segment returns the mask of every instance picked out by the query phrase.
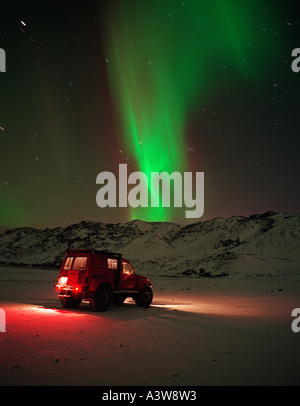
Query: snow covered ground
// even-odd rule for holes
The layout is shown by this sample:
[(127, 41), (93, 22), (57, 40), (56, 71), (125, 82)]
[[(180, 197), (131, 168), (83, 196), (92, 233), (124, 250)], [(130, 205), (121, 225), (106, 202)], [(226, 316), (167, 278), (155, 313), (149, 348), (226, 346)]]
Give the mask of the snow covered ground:
[(299, 347), (300, 333), (294, 333), (291, 328), (293, 308), (300, 307), (300, 275), (298, 263), (288, 261), (244, 256), (233, 264), (233, 272), (226, 276), (217, 278), (194, 275), (164, 276), (150, 272), (154, 291), (153, 305), (147, 310), (138, 307), (128, 299), (123, 306), (114, 305), (106, 313), (93, 313), (86, 303), (75, 310), (62, 309), (53, 286), (57, 278), (57, 270), (0, 267), (0, 306), (6, 312), (6, 332), (0, 332), (0, 385), (9, 385), (198, 385), (299, 385), (300, 352)]
[[(6, 332), (0, 332), (0, 385), (140, 385), (300, 385), (300, 355), (299, 346), (300, 334), (292, 331), (292, 310), (300, 307), (300, 213), (280, 213), (268, 212), (247, 217), (218, 218), (189, 225), (166, 223), (148, 223), (137, 220), (124, 224), (109, 224), (85, 221), (78, 224), (50, 229), (21, 228), (8, 231), (0, 236), (0, 306), (6, 313)], [(138, 307), (130, 299), (122, 306), (112, 306), (106, 313), (93, 313), (85, 303), (75, 310), (62, 308), (53, 287), (57, 280), (58, 270), (67, 248), (82, 248), (105, 249), (123, 253), (131, 262), (136, 272), (151, 277), (154, 291), (153, 305), (147, 310)]]

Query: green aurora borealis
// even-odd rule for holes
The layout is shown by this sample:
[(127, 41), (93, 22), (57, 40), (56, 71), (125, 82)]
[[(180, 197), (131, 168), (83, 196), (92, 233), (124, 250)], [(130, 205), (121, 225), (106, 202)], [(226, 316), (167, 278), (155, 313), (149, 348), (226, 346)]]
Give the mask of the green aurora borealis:
[(171, 221), (185, 223), (198, 221), (184, 217), (185, 208), (101, 208), (96, 205), (97, 175), (105, 170), (117, 176), (119, 164), (128, 164), (128, 174), (139, 171), (149, 174), (156, 171), (205, 172), (205, 196), (203, 220), (217, 217), (244, 216), (269, 211), (297, 211), (300, 207), (300, 132), (300, 94), (297, 88), (300, 76), (291, 70), (292, 49), (300, 47), (298, 3), (293, 1), (249, 0), (46, 0), (2, 0), (1, 7), (0, 48), (6, 51), (7, 73), (0, 73), (0, 232), (13, 227), (56, 227), (88, 220), (118, 223), (137, 218), (150, 221)]
[[(270, 8), (263, 5), (257, 6), (250, 1), (244, 2), (242, 10), (238, 7), (240, 2), (228, 0), (203, 1), (189, 0), (182, 2), (167, 0), (161, 2), (149, 1), (120, 0), (108, 9), (108, 17), (105, 26), (105, 48), (110, 87), (119, 117), (118, 133), (120, 142), (127, 154), (136, 164), (137, 168), (149, 177), (151, 172), (189, 171), (189, 163), (186, 154), (185, 132), (191, 108), (200, 102), (205, 102), (207, 95), (201, 87), (206, 81), (214, 80), (216, 72), (210, 64), (223, 64), (224, 68), (233, 66), (232, 75), (239, 75), (243, 80), (258, 84), (262, 78), (262, 67), (274, 51), (271, 36), (269, 42), (269, 53), (262, 54), (258, 51), (262, 24), (269, 25), (272, 19)], [(139, 208), (131, 210), (131, 218), (142, 218), (146, 220), (172, 220), (172, 209)], [(212, 60), (207, 58), (208, 53), (213, 56)]]

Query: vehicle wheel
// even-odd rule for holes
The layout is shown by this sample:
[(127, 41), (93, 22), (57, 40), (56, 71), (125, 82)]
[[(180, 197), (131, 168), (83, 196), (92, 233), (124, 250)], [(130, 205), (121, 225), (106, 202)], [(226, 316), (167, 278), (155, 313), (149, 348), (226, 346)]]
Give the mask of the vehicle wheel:
[(113, 303), (116, 304), (120, 305), (123, 304), (127, 297), (126, 295), (118, 294), (114, 294), (113, 299)]
[(151, 305), (153, 297), (153, 293), (151, 287), (149, 286), (145, 286), (135, 297), (135, 301), (137, 305), (137, 306), (147, 308)]
[(61, 302), (63, 306), (63, 307), (68, 308), (75, 308), (79, 306), (81, 304), (82, 298), (78, 297), (79, 298), (71, 297), (64, 297), (66, 298), (61, 298)]
[(110, 307), (112, 300), (112, 291), (110, 287), (109, 286), (105, 286), (101, 287), (100, 285), (100, 288), (96, 291), (94, 299), (91, 300), (90, 303), (92, 310), (97, 312), (98, 311), (106, 311)]

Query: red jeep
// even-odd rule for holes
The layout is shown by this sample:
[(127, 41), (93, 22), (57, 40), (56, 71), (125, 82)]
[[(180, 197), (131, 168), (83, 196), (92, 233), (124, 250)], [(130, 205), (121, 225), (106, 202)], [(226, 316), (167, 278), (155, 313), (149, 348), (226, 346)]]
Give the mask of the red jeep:
[(58, 280), (56, 287), (59, 293), (58, 295), (64, 307), (78, 307), (82, 301), (89, 301), (92, 309), (95, 311), (106, 311), (110, 306), (113, 301), (120, 304), (124, 302), (127, 297), (132, 297), (138, 306), (148, 308), (152, 301), (153, 295), (151, 282), (148, 278), (135, 274), (129, 261), (123, 258), (121, 254), (106, 251), (77, 249), (79, 250), (68, 250), (65, 252), (66, 256), (61, 267)]

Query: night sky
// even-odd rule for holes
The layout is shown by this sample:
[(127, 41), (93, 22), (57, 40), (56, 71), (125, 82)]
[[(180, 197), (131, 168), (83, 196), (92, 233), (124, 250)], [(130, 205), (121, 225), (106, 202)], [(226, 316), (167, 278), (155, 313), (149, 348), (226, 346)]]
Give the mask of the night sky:
[(87, 220), (111, 222), (124, 222), (134, 219), (186, 222), (182, 210), (171, 209), (159, 214), (151, 209), (133, 210), (129, 208), (99, 208), (96, 203), (96, 178), (99, 172), (110, 171), (117, 175), (119, 163), (128, 163), (128, 171), (188, 171), (205, 173), (205, 212), (201, 220), (274, 211), (300, 211), (299, 162), (300, 134), (300, 75), (291, 71), (292, 49), (300, 47), (299, 15), (295, 1), (229, 0), (171, 0), (50, 1), (2, 0), (0, 7), (0, 47), (6, 51), (6, 73), (0, 73), (0, 230), (16, 227), (56, 227)]

